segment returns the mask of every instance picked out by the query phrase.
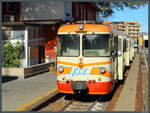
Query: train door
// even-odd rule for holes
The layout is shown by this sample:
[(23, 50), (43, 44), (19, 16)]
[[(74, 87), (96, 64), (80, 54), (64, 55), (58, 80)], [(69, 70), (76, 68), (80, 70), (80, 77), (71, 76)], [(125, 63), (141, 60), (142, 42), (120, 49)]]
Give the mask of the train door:
[(126, 65), (126, 52), (127, 54), (126, 49), (126, 40), (124, 36), (123, 39), (123, 71), (125, 69)]
[(131, 57), (132, 59), (131, 54), (131, 39), (129, 39), (129, 62), (132, 61)]
[(129, 39), (126, 39), (126, 66), (130, 66), (130, 62), (129, 64), (130, 59), (129, 56), (130, 58), (129, 53)]
[(132, 61), (132, 39), (130, 37), (129, 42), (129, 51), (130, 61)]
[(118, 56), (117, 54), (118, 58), (118, 80), (123, 80), (123, 38), (120, 37), (122, 36), (118, 36)]
[(132, 60), (134, 57), (134, 40), (132, 38)]
[(117, 67), (117, 47), (118, 43), (117, 40), (117, 36), (113, 35), (111, 37), (111, 50), (112, 64), (112, 71), (114, 75), (114, 79), (117, 79), (117, 70), (118, 72)]

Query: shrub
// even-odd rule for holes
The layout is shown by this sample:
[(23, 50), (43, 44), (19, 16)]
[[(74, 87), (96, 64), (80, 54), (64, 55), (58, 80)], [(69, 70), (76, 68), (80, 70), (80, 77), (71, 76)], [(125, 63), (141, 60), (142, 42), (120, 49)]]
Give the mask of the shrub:
[(4, 46), (3, 47), (2, 52), (3, 56), (2, 65), (4, 67), (19, 67), (20, 63), (20, 60), (21, 48), (19, 40), (16, 44), (16, 45), (13, 46), (11, 42), (8, 42), (8, 44)]

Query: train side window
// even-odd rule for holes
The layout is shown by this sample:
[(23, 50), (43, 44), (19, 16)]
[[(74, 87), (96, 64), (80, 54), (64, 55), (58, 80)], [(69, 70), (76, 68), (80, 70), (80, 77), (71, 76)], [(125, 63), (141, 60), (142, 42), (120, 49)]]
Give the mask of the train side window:
[(126, 50), (128, 50), (129, 46), (129, 40), (126, 40)]
[(122, 51), (122, 48), (121, 39), (118, 39), (118, 51)]
[(114, 38), (112, 37), (110, 41), (111, 45), (111, 55), (115, 54), (114, 53)]
[(112, 55), (116, 55), (117, 53), (117, 36), (113, 36), (111, 40), (111, 53)]
[(125, 48), (126, 44), (125, 43), (125, 39), (123, 39), (123, 52), (125, 52)]
[(125, 41), (125, 51), (127, 51), (127, 43), (128, 43), (126, 39)]
[(115, 36), (114, 39), (114, 52), (116, 56), (117, 52), (117, 46), (119, 45), (117, 43), (118, 39), (117, 41), (117, 36)]

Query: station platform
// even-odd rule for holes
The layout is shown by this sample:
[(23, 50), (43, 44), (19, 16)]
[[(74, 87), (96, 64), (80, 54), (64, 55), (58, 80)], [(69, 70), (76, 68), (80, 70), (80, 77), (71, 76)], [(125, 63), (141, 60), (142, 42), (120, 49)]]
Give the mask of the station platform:
[(139, 65), (140, 65), (139, 62), (140, 56), (141, 55), (137, 54), (136, 55), (131, 68), (127, 78), (126, 79), (125, 83), (124, 84), (123, 90), (122, 90), (118, 100), (113, 111), (135, 111), (136, 98), (137, 88), (138, 73)]
[(56, 73), (54, 72), (48, 72), (41, 74), (24, 79), (16, 79), (8, 82), (4, 82), (2, 85), (2, 111), (15, 111), (18, 107), (22, 106), (27, 103), (28, 103), (38, 97), (57, 87), (56, 78)]
[[(41, 96), (42, 95), (55, 88), (57, 88), (56, 77), (56, 73), (54, 72), (48, 72), (41, 74), (25, 79), (18, 79), (4, 83), (2, 85), (2, 111), (14, 111), (21, 106), (22, 106), (27, 103), (28, 103), (36, 98)], [(125, 85), (120, 95), (118, 102), (117, 102), (114, 110), (112, 111), (135, 111), (136, 90), (136, 89), (138, 73), (139, 59), (140, 58), (139, 54), (137, 54), (134, 59), (133, 64), (124, 85)]]

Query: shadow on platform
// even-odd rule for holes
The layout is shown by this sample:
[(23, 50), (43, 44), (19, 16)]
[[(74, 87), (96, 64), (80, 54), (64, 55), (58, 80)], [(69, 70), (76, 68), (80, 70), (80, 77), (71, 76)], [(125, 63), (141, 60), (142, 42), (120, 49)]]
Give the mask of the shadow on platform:
[(5, 76), (2, 76), (2, 83), (8, 82), (14, 80), (18, 79), (18, 77)]

